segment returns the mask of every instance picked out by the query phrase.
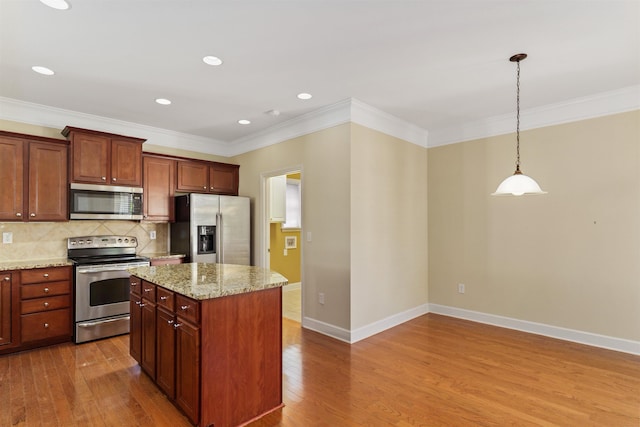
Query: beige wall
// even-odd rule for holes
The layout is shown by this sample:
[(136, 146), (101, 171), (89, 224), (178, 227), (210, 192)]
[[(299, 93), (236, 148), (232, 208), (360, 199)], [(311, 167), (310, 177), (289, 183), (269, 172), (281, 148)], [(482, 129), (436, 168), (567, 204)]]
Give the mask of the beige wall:
[[(349, 210), (350, 200), (349, 174), (350, 152), (350, 125), (344, 124), (290, 140), (235, 157), (230, 160), (241, 165), (239, 194), (252, 198), (252, 234), (253, 262), (259, 264), (262, 257), (262, 237), (264, 233), (265, 215), (261, 189), (263, 175), (279, 175), (286, 171), (300, 170), (302, 177), (302, 213), (303, 235), (301, 240), (302, 260), (303, 311), (305, 316), (342, 328), (349, 329), (350, 321), (350, 240), (349, 236), (350, 216)], [(325, 305), (319, 305), (317, 296), (319, 292), (325, 293)], [(312, 232), (312, 242), (307, 242), (305, 235)]]
[(351, 329), (354, 330), (385, 318), (427, 303), (427, 149), (352, 123), (351, 173)]
[[(640, 339), (640, 110), (626, 113), (528, 131), (521, 133), (522, 172), (535, 178), (549, 194), (541, 196), (509, 197), (493, 197), (489, 195), (505, 177), (513, 173), (515, 156), (515, 136), (507, 135), (430, 149), (428, 162), (429, 220), (429, 302), (635, 341)], [(466, 294), (457, 294), (457, 283), (466, 284)]]

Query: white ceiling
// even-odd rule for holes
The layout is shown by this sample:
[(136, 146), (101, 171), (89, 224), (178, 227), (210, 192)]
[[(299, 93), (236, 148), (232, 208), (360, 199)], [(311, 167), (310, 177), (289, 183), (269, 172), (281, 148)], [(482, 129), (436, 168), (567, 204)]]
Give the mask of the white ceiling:
[[(115, 119), (206, 138), (216, 144), (233, 144), (293, 118), (352, 97), (432, 133), (515, 111), (515, 65), (507, 60), (514, 53), (525, 52), (530, 56), (521, 65), (521, 109), (525, 110), (640, 85), (640, 0), (359, 0), (231, 0), (68, 0), (72, 7), (65, 12), (52, 9), (35, 0), (0, 0), (0, 97)], [(32, 65), (43, 65), (57, 72), (48, 78), (30, 71)], [(204, 55), (217, 55), (225, 64), (214, 68), (201, 62)], [(160, 97), (173, 100), (172, 106), (159, 106), (153, 101)], [(300, 92), (310, 92), (314, 98), (303, 102), (295, 97)], [(251, 125), (238, 125), (238, 119), (251, 119)], [(264, 113), (274, 109), (281, 111), (279, 117)]]

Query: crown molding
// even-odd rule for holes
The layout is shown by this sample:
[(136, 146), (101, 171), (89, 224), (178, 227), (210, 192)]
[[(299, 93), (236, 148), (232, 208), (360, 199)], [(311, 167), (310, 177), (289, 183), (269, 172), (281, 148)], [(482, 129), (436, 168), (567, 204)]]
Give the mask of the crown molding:
[(118, 134), (146, 138), (146, 142), (154, 145), (172, 148), (187, 149), (192, 151), (215, 155), (228, 156), (229, 144), (216, 140), (144, 125), (68, 110), (26, 102), (0, 96), (0, 119), (59, 129), (69, 126), (91, 129)]
[[(526, 130), (583, 120), (640, 109), (640, 85), (635, 85), (617, 90), (605, 92), (564, 102), (521, 111), (521, 130)], [(430, 130), (428, 146), (433, 147), (510, 133), (515, 132), (516, 112), (492, 117), (458, 126), (441, 129)]]

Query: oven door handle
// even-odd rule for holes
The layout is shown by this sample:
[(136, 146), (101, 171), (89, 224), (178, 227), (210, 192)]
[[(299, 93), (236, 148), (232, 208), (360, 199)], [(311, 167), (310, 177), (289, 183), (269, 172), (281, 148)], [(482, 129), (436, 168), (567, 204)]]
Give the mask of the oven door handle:
[(124, 320), (130, 321), (130, 316), (124, 316), (122, 317), (108, 319), (91, 322), (86, 322), (78, 323), (78, 327), (83, 327), (83, 328), (96, 326), (102, 324), (116, 322)]
[(149, 266), (149, 263), (140, 263), (136, 264), (116, 264), (105, 266), (76, 267), (76, 273), (96, 273), (110, 271), (121, 271), (126, 270), (129, 268)]

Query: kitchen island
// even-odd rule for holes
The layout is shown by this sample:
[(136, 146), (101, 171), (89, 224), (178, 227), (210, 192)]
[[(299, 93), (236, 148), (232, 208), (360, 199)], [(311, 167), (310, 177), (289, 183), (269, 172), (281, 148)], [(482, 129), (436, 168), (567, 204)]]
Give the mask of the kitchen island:
[(130, 353), (164, 393), (181, 409), (194, 424), (204, 427), (212, 426), (219, 427), (244, 425), (282, 407), (282, 338), (281, 287), (287, 284), (287, 279), (275, 272), (258, 267), (224, 264), (189, 263), (183, 264), (131, 268), (131, 316)]

